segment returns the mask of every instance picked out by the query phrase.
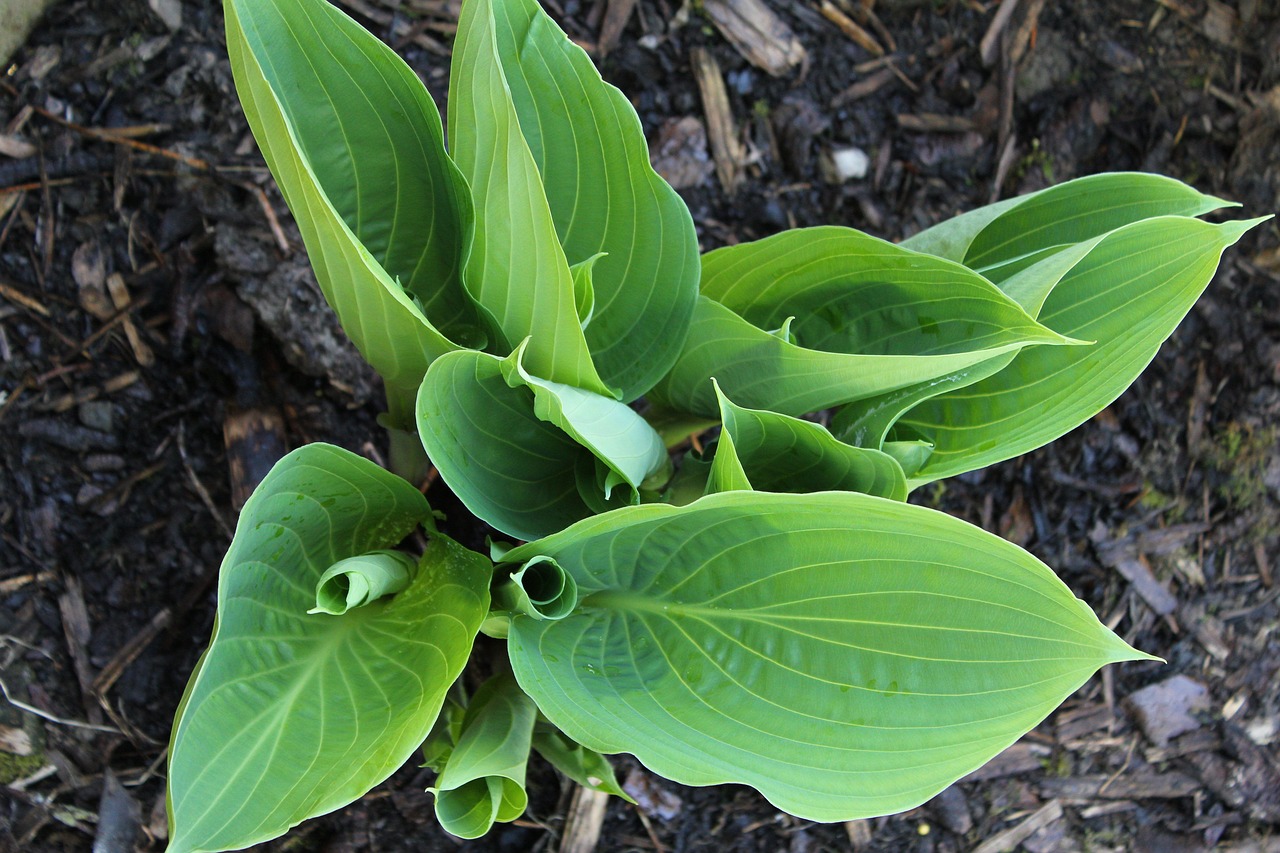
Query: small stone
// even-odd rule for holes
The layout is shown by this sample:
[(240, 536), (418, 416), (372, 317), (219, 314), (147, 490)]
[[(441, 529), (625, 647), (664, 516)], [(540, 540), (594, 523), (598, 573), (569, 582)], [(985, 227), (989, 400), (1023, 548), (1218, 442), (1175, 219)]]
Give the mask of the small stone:
[(113, 432), (114, 418), (114, 405), (106, 401), (88, 401), (80, 404), (78, 411), (79, 420), (85, 426), (109, 434)]
[(1201, 727), (1201, 721), (1194, 715), (1207, 713), (1212, 709), (1209, 693), (1205, 686), (1183, 675), (1178, 675), (1137, 691), (1129, 696), (1126, 701), (1143, 733), (1157, 746), (1165, 746), (1170, 739)]
[(831, 150), (830, 155), (831, 176), (834, 183), (842, 183), (849, 180), (855, 180), (864, 178), (869, 170), (870, 160), (869, 155), (861, 149), (856, 147), (846, 147)]

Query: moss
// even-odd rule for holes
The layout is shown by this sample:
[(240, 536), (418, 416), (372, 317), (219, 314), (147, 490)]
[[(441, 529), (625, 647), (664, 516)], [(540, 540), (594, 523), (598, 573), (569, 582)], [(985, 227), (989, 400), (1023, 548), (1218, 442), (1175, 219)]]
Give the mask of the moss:
[(22, 755), (0, 750), (0, 783), (7, 785), (33, 774), (44, 765), (44, 757), (38, 750), (28, 755)]
[(1267, 497), (1266, 472), (1280, 434), (1276, 426), (1259, 427), (1246, 423), (1232, 422), (1216, 435), (1205, 451), (1205, 460), (1210, 469), (1216, 473), (1214, 492), (1233, 512), (1252, 516), (1250, 527), (1252, 535), (1257, 538), (1264, 538), (1276, 532), (1280, 522)]

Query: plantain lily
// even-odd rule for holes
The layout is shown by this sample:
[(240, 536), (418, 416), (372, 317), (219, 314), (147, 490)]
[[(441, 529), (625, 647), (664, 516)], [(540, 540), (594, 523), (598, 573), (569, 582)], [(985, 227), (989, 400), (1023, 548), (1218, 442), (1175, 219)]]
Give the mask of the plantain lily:
[[(1223, 251), (1260, 220), (1208, 223), (1196, 217), (1229, 205), (1166, 177), (1099, 174), (958, 216), (897, 245), (842, 227), (807, 228), (699, 255), (691, 216), (651, 166), (636, 112), (533, 0), (464, 0), (452, 59), (447, 140), (436, 107), (414, 73), (387, 47), (324, 0), (224, 0), (231, 65), (250, 126), (299, 225), (322, 289), (350, 337), (385, 381), (394, 474), (339, 448), (313, 443), (282, 458), (246, 504), (219, 576), (216, 627), (178, 708), (168, 759), (171, 851), (244, 848), (357, 799), (416, 754), (439, 774), (432, 789), (441, 826), (468, 839), (522, 814), (531, 749), (581, 784), (624, 797), (604, 755), (628, 751), (656, 772), (683, 784), (746, 783), (794, 815), (827, 822), (887, 814), (915, 807), (1011, 745), (1105, 664), (1152, 658), (1127, 646), (1035, 556), (967, 523), (904, 501), (913, 487), (1028, 452), (1076, 427), (1115, 399), (1141, 372), (1211, 280)], [(440, 532), (426, 499), (409, 481), (427, 457), (475, 518), (516, 543), (475, 554)], [(489, 679), (471, 693), (460, 679), (480, 631), (506, 643)], [(681, 452), (685, 436), (718, 427), (705, 450)]]

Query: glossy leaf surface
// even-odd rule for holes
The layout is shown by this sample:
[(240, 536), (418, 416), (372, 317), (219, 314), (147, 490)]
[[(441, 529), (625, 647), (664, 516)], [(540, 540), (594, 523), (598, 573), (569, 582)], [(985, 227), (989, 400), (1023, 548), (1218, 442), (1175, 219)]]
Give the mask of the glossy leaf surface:
[(386, 382), (392, 411), (410, 412), (417, 386), (432, 357), (479, 341), (479, 321), (461, 284), (461, 264), (473, 227), (470, 197), (460, 174), (445, 152), (439, 112), (415, 74), (387, 46), (324, 0), (225, 0), (228, 49), (241, 103), (270, 168), (297, 221), (322, 290), (351, 339)]
[(583, 334), (573, 276), (560, 243), (537, 166), (522, 132), (500, 56), (491, 0), (477, 0), (463, 5), (454, 46), (450, 81), (448, 134), (450, 150), (471, 188), (477, 223), (475, 240), (463, 274), (466, 288), (485, 314), (506, 353), (528, 338), (527, 365), (538, 376), (612, 397), (596, 371)]
[(525, 773), (537, 711), (533, 701), (522, 691), (509, 673), (491, 678), (477, 690), (467, 707), (461, 726), (461, 733), (432, 791), (436, 796), (436, 815), (442, 827), (457, 837), (471, 839), (485, 835), (495, 822), (510, 822), (520, 816), (526, 808)]
[(398, 768), (430, 732), (448, 687), (460, 674), (489, 603), (489, 561), (440, 536), (434, 537), (404, 591), (337, 615), (310, 614), (323, 572), (335, 562), (395, 545), (431, 512), (416, 489), (365, 459), (331, 446), (312, 444), (291, 453), (274, 467), (245, 507), (219, 577), (217, 622), (211, 644), (187, 687), (172, 736), (169, 767), (170, 851), (231, 850), (276, 837), (305, 819), (329, 812), (358, 798)]
[(1178, 180), (1146, 173), (1105, 173), (1072, 180), (1038, 192), (1006, 200), (956, 216), (903, 241), (905, 247), (961, 262), (1000, 283), (1049, 251), (1093, 238), (1144, 219), (1166, 215), (1197, 216), (1232, 204), (1200, 193)]
[(1215, 225), (1184, 217), (1158, 217), (1120, 228), (1104, 237), (1052, 288), (1039, 314), (1041, 321), (1064, 334), (1096, 342), (1093, 346), (1045, 348), (1023, 351), (998, 373), (962, 389), (931, 398), (908, 411), (898, 423), (935, 445), (933, 454), (913, 482), (913, 486), (1015, 457), (1050, 442), (1087, 420), (1119, 396), (1145, 368), (1206, 287), (1215, 272), (1221, 253), (1259, 220)]
[(709, 416), (718, 410), (709, 379), (714, 376), (727, 395), (740, 405), (798, 415), (927, 381), (1031, 344), (1062, 344), (1068, 341), (1037, 322), (989, 281), (957, 263), (909, 251), (848, 228), (824, 227), (791, 231), (752, 243), (718, 249), (704, 256), (702, 293), (688, 341), (672, 371), (655, 390), (655, 399), (664, 407)]
[(623, 400), (634, 400), (655, 383), (673, 364), (691, 319), (699, 273), (698, 248), (692, 220), (682, 199), (652, 170), (641, 124), (627, 97), (603, 80), (588, 56), (563, 33), (534, 0), (492, 2), (499, 54), (522, 132), (538, 168), (558, 234), (570, 265), (604, 252), (592, 271), (596, 308), (585, 334), (595, 364), (606, 384), (621, 389)]
[(516, 676), (551, 721), (573, 739), (600, 753), (630, 752), (656, 773), (685, 784), (745, 783), (757, 788), (776, 806), (804, 818), (832, 821), (886, 814), (916, 806), (998, 753), (1042, 719), (1103, 664), (1143, 657), (1114, 635), (1041, 563), (1018, 547), (958, 520), (920, 507), (852, 493), (797, 495), (733, 492), (709, 496), (687, 507), (641, 506), (610, 512), (509, 552), (513, 562), (544, 554), (575, 575), (584, 600), (577, 613), (560, 621), (513, 618), (508, 646)]
[(752, 490), (777, 492), (854, 491), (904, 501), (908, 492), (902, 467), (892, 457), (878, 450), (852, 446), (839, 441), (821, 425), (789, 416), (737, 406), (717, 388), (723, 426), (709, 478), (709, 491), (720, 491), (741, 487), (738, 477), (746, 480)]
[[(508, 535), (522, 539), (538, 538), (592, 514), (608, 500), (616, 507), (637, 500), (637, 483), (629, 481), (667, 460), (660, 438), (631, 408), (615, 400), (558, 383), (537, 380), (516, 368), (520, 353), (504, 359), (478, 352), (457, 352), (434, 362), (424, 379), (418, 401), (418, 426), (424, 447), (448, 485), (474, 514)], [(611, 495), (606, 499), (604, 490), (612, 484)]]

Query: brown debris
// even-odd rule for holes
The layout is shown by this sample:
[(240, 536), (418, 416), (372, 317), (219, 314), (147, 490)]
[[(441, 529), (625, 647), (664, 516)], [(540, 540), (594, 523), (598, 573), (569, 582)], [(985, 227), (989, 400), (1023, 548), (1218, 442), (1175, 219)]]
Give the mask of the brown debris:
[(667, 119), (659, 127), (656, 138), (651, 145), (651, 165), (675, 190), (703, 185), (715, 170), (715, 166), (708, 151), (707, 133), (704, 124), (694, 116), (684, 116), (677, 119)]
[(710, 52), (699, 46), (691, 50), (693, 70), (700, 92), (707, 120), (707, 129), (717, 175), (726, 194), (733, 195), (743, 180), (742, 167), (745, 155), (732, 114), (723, 77), (718, 63)]
[(246, 410), (230, 410), (223, 423), (223, 436), (228, 458), (228, 467), (231, 484), (231, 503), (234, 510), (239, 511), (273, 466), (287, 451), (283, 415), (272, 407)]
[(743, 57), (772, 76), (779, 77), (807, 62), (808, 55), (803, 45), (785, 22), (760, 0), (704, 0), (704, 11), (719, 31)]
[(1173, 738), (1199, 728), (1202, 722), (1195, 716), (1210, 713), (1211, 705), (1208, 689), (1202, 684), (1183, 675), (1177, 675), (1161, 682), (1147, 686), (1129, 695), (1125, 701), (1143, 732), (1154, 745), (1163, 747)]
[(897, 114), (896, 119), (901, 128), (908, 131), (926, 133), (963, 133), (973, 131), (977, 128), (977, 124), (972, 118), (931, 113), (921, 113), (917, 114)]
[(1195, 794), (1201, 788), (1199, 780), (1182, 773), (1172, 772), (1157, 774), (1142, 771), (1116, 775), (1092, 775), (1063, 778), (1045, 777), (1038, 785), (1043, 796), (1073, 800), (1118, 799), (1174, 799)]
[(607, 6), (597, 42), (597, 52), (603, 59), (617, 43), (639, 0), (608, 0)]
[(885, 54), (885, 49), (871, 34), (838, 8), (829, 0), (821, 0), (819, 8), (820, 13), (829, 21), (836, 25), (844, 35), (877, 58)]
[(1056, 799), (1051, 801), (1015, 826), (989, 838), (976, 848), (973, 853), (997, 853), (1015, 849), (1035, 832), (1061, 819), (1063, 815), (1062, 804)]
[(560, 853), (593, 853), (599, 841), (609, 797), (607, 794), (584, 786), (576, 786), (573, 798), (565, 823), (560, 845), (558, 849)]
[(870, 96), (874, 94), (897, 77), (895, 70), (887, 67), (857, 81), (835, 96), (830, 103), (832, 108), (838, 108)]

